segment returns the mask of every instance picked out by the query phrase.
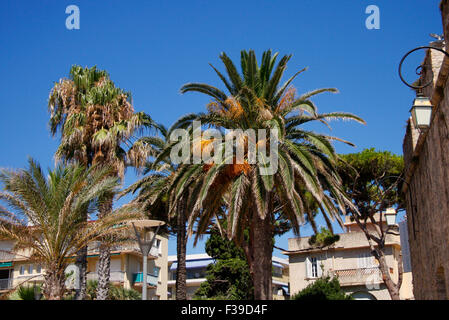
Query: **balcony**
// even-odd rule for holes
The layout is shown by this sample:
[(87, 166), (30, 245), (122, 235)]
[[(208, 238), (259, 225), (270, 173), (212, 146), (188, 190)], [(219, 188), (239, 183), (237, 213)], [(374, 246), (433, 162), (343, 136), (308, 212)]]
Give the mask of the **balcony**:
[[(141, 255), (141, 253), (140, 249), (137, 244), (121, 244), (119, 245), (115, 245), (110, 248), (111, 252), (118, 252), (129, 251), (139, 255)], [(100, 250), (99, 251), (100, 243), (98, 242), (94, 242), (90, 244), (89, 245), (88, 250), (88, 254), (90, 255), (94, 255), (98, 254)], [(159, 249), (155, 246), (153, 246), (150, 251), (149, 254), (148, 258), (150, 259), (154, 259), (158, 257), (159, 255)]]
[(370, 268), (361, 268), (349, 269), (333, 270), (332, 273), (337, 276), (342, 286), (357, 285), (370, 285), (377, 284), (382, 282), (382, 275), (380, 269), (377, 267)]
[(13, 289), (12, 288), (13, 279), (0, 279), (0, 291), (5, 290)]
[[(147, 273), (147, 284), (152, 287), (157, 287), (158, 279), (158, 277), (152, 274)], [(139, 286), (141, 286), (143, 281), (143, 272), (133, 273), (133, 284)]]
[[(125, 274), (125, 272), (121, 271), (110, 271), (110, 280), (111, 282), (120, 283), (124, 282)], [(88, 273), (87, 274), (87, 279), (90, 280), (98, 280), (98, 273), (94, 272), (90, 272)]]
[(0, 250), (0, 261), (13, 261), (15, 258), (15, 254), (7, 251)]

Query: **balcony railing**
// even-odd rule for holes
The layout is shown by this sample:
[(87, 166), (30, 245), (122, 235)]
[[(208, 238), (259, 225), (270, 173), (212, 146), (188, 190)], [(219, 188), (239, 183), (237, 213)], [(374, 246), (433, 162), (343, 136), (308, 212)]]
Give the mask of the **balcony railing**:
[(0, 261), (11, 261), (15, 259), (15, 255), (16, 254), (12, 253), (6, 251), (0, 250)]
[(338, 277), (341, 285), (367, 284), (371, 284), (378, 283), (382, 282), (382, 275), (380, 269), (377, 267), (373, 267), (369, 268), (361, 268), (349, 269), (333, 270), (333, 274)]
[[(124, 278), (125, 272), (121, 271), (110, 271), (110, 281), (113, 282), (124, 282)], [(90, 272), (88, 273), (87, 274), (87, 279), (90, 280), (98, 280), (98, 273), (94, 272)]]
[[(116, 245), (111, 247), (111, 251), (133, 251), (137, 253), (141, 253), (141, 252), (137, 244), (122, 244), (120, 245)], [(88, 250), (89, 254), (94, 254), (99, 252), (99, 249), (100, 243), (94, 242), (89, 245)], [(150, 251), (149, 256), (158, 257), (159, 251), (158, 247), (153, 246)]]
[(0, 290), (7, 290), (12, 289), (12, 285), (13, 279), (0, 279)]
[[(151, 285), (149, 286), (157, 287), (158, 279), (158, 277), (152, 274), (147, 273), (147, 284)], [(141, 272), (137, 273), (134, 273), (133, 276), (133, 284), (139, 284), (141, 285), (143, 281), (143, 273)]]

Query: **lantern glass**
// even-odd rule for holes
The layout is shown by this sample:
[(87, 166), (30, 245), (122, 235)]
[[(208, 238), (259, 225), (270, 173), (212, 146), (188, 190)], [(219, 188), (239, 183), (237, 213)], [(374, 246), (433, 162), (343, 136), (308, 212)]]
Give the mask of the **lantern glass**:
[(432, 105), (430, 101), (427, 97), (417, 97), (414, 101), (412, 108), (411, 107), (412, 118), (415, 128), (424, 129), (430, 126), (432, 110)]
[(395, 225), (396, 215), (391, 214), (387, 214), (385, 215), (387, 223), (388, 226), (392, 226)]
[(397, 214), (395, 209), (393, 208), (388, 208), (385, 213), (385, 218), (388, 226), (394, 226), (396, 223), (396, 216)]

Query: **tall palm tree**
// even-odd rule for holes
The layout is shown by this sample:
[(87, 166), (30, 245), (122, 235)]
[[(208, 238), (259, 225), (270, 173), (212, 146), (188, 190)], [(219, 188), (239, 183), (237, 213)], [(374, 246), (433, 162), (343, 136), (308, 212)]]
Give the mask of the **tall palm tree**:
[[(166, 221), (169, 225), (173, 225), (172, 231), (176, 233), (177, 239), (177, 259), (176, 282), (176, 300), (187, 300), (186, 271), (186, 250), (187, 244), (186, 223), (188, 215), (192, 207), (193, 203), (190, 199), (191, 190), (187, 187), (183, 188), (184, 192), (179, 197), (175, 197), (179, 181), (179, 177), (190, 167), (185, 165), (178, 165), (172, 162), (168, 154), (163, 152), (170, 149), (171, 144), (169, 140), (170, 135), (175, 129), (186, 128), (190, 127), (193, 119), (196, 119), (196, 115), (190, 114), (181, 118), (173, 124), (171, 128), (167, 130), (163, 125), (158, 125), (161, 136), (153, 136), (141, 138), (142, 142), (146, 143), (154, 156), (156, 161), (151, 162), (147, 162), (144, 177), (123, 191), (122, 195), (139, 191), (133, 202), (138, 204), (145, 212), (149, 212), (152, 217)], [(182, 182), (188, 185), (193, 183), (195, 176), (190, 174), (187, 180)]]
[(115, 213), (92, 222), (87, 222), (85, 218), (86, 211), (90, 216), (101, 204), (101, 199), (107, 194), (115, 193), (120, 185), (117, 178), (111, 177), (109, 168), (92, 168), (87, 170), (82, 166), (75, 164), (65, 167), (59, 166), (46, 177), (40, 166), (30, 158), (28, 169), (15, 171), (1, 170), (0, 179), (4, 186), (4, 191), (0, 191), (0, 199), (8, 204), (12, 211), (0, 206), (0, 235), (14, 241), (15, 245), (14, 250), (26, 250), (30, 255), (30, 259), (40, 263), (45, 268), (43, 294), (48, 299), (61, 299), (65, 290), (65, 276), (64, 272), (72, 256), (89, 243), (106, 237), (112, 241), (122, 239), (125, 234), (122, 228), (115, 227), (119, 224), (140, 216), (136, 211), (129, 208), (121, 208)]
[[(310, 202), (305, 196), (312, 196), (324, 213), (339, 219), (339, 212), (345, 213), (345, 204), (352, 205), (342, 190), (335, 164), (338, 157), (332, 145), (333, 140), (344, 140), (306, 130), (303, 125), (313, 121), (319, 121), (327, 124), (326, 119), (349, 119), (364, 123), (362, 119), (354, 115), (342, 112), (319, 114), (311, 98), (321, 92), (337, 92), (332, 88), (320, 89), (298, 96), (291, 83), (304, 69), (296, 73), (280, 86), (281, 79), (292, 55), (284, 55), (276, 66), (277, 55), (270, 50), (263, 53), (260, 66), (257, 62), (254, 51), (241, 51), (241, 74), (231, 60), (224, 52), (220, 56), (226, 70), (227, 78), (212, 66), (227, 89), (228, 94), (208, 84), (188, 83), (181, 88), (182, 93), (194, 91), (208, 95), (213, 99), (208, 106), (208, 113), (197, 116), (202, 123), (219, 129), (264, 130), (276, 129), (278, 131), (277, 142), (268, 133), (265, 140), (259, 140), (257, 147), (258, 164), (251, 164), (248, 151), (248, 138), (240, 139), (239, 143), (245, 145), (244, 163), (237, 163), (234, 158), (230, 165), (224, 158), (221, 163), (205, 164), (203, 168), (207, 173), (201, 183), (194, 208), (189, 218), (188, 228), (189, 234), (193, 234), (193, 226), (197, 225), (197, 236), (204, 233), (219, 203), (225, 198), (228, 204), (226, 234), (244, 248), (254, 285), (256, 299), (272, 299), (271, 273), (273, 242), (273, 214), (281, 212), (289, 219), (295, 232), (299, 234), (299, 227), (304, 221), (303, 214), (306, 210), (304, 204)], [(271, 149), (277, 149), (278, 168), (277, 172), (267, 172), (265, 164), (267, 159), (263, 152), (259, 151), (261, 146), (269, 146), (271, 142), (276, 143)], [(249, 236), (245, 236), (245, 230), (249, 230)]]
[[(83, 68), (79, 66), (72, 66), (69, 79), (62, 79), (54, 85), (49, 97), (50, 125), (51, 134), (56, 135), (57, 131), (61, 131), (61, 142), (56, 153), (56, 159), (67, 162), (76, 161), (88, 167), (98, 164), (108, 165), (114, 168), (113, 175), (123, 178), (125, 168), (130, 165), (138, 168), (144, 164), (149, 154), (145, 144), (140, 141), (135, 142), (135, 134), (141, 134), (144, 128), (153, 129), (153, 120), (143, 112), (136, 113), (133, 108), (130, 94), (115, 86), (106, 71), (98, 70), (94, 67), (90, 68)], [(105, 244), (100, 244), (98, 299), (106, 299), (108, 295), (110, 268), (110, 248)], [(78, 295), (78, 299), (84, 299), (86, 290), (86, 248), (84, 248), (79, 259), (82, 270), (82, 288)], [(113, 205), (113, 199), (112, 195), (105, 194), (105, 199), (99, 209), (99, 217), (103, 217), (111, 213)]]

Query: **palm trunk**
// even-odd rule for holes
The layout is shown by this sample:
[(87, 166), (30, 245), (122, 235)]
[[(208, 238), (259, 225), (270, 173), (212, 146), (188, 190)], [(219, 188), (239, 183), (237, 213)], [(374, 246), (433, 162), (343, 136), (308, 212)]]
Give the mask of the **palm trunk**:
[(65, 290), (65, 277), (64, 270), (60, 270), (55, 266), (50, 266), (46, 271), (44, 278), (44, 283), (43, 294), (47, 300), (62, 300)]
[(271, 223), (269, 214), (263, 220), (257, 213), (253, 213), (252, 224), (250, 232), (250, 236), (252, 240), (250, 240), (249, 252), (250, 258), (248, 262), (250, 266), (250, 272), (253, 280), (254, 290), (254, 300), (272, 300), (272, 258), (273, 244)]
[[(109, 294), (110, 280), (110, 248), (108, 243), (102, 242), (99, 249), (98, 274), (97, 300), (106, 300)], [(109, 215), (112, 211), (113, 197), (108, 195), (107, 197), (101, 205), (99, 209), (99, 218)]]
[(79, 251), (76, 260), (76, 265), (79, 269), (80, 273), (80, 288), (76, 290), (75, 295), (75, 300), (85, 300), (86, 298), (87, 286), (87, 246), (86, 246)]
[(177, 231), (177, 258), (176, 281), (176, 300), (187, 300), (186, 277), (186, 249), (187, 245), (186, 226), (186, 221), (185, 202), (182, 198), (178, 206), (177, 219), (177, 223), (176, 227)]

